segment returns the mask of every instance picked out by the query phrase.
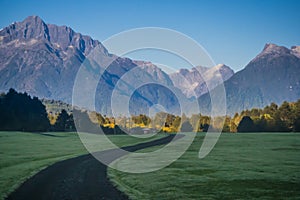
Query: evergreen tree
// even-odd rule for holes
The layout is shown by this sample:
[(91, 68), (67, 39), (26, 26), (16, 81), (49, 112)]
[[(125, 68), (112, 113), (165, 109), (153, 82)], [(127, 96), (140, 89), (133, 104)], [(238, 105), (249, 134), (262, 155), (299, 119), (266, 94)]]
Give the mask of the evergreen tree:
[(70, 115), (66, 112), (67, 111), (63, 109), (59, 115), (54, 126), (54, 130), (57, 131), (73, 131), (75, 130), (75, 126), (73, 118), (73, 115)]
[(238, 132), (254, 132), (255, 130), (255, 126), (253, 120), (248, 116), (244, 116), (238, 126), (237, 129)]

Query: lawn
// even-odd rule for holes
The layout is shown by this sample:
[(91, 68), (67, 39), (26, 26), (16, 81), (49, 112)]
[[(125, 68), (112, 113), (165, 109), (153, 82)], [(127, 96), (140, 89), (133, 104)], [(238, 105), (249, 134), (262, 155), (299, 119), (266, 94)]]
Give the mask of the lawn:
[[(195, 140), (191, 146), (182, 157), (167, 167), (158, 171), (144, 174), (133, 174), (121, 172), (110, 168), (108, 172), (110, 178), (118, 188), (128, 194), (131, 199), (300, 199), (300, 133), (243, 133), (238, 134), (222, 134), (218, 142), (213, 150), (208, 156), (203, 159), (198, 159), (198, 152), (205, 134), (198, 134)], [(127, 165), (125, 156), (112, 164), (116, 165), (122, 163)], [(158, 149), (160, 147), (152, 147), (140, 152)]]
[[(42, 169), (58, 161), (88, 153), (81, 142), (77, 134), (78, 133), (43, 133), (45, 134), (22, 132), (0, 132), (0, 199), (4, 199), (7, 194), (11, 192), (27, 179)], [(111, 135), (107, 137), (118, 146), (126, 146), (166, 136), (162, 134), (149, 138), (142, 139), (125, 135)], [(91, 137), (87, 137), (93, 139), (95, 135), (87, 134)], [(97, 139), (101, 138), (102, 136), (97, 136)]]

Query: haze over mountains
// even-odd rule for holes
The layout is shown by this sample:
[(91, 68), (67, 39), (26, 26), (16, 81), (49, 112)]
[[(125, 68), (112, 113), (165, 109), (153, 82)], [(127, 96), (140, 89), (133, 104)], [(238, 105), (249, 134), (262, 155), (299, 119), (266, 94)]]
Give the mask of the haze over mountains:
[[(98, 41), (75, 32), (70, 27), (47, 24), (36, 16), (31, 16), (20, 22), (14, 23), (4, 28), (0, 32), (0, 91), (6, 91), (10, 88), (14, 88), (19, 91), (25, 91), (30, 94), (42, 98), (61, 100), (71, 104), (74, 81), (79, 68), (91, 52), (97, 47), (97, 57), (88, 62), (88, 70), (96, 74), (103, 73), (97, 87), (96, 94), (96, 109), (104, 114), (111, 114), (111, 98), (113, 90), (117, 90), (124, 96), (130, 98), (130, 108), (133, 114), (146, 113), (155, 104), (163, 105), (169, 113), (181, 109), (177, 98), (183, 98), (187, 99), (193, 96), (199, 97), (201, 108), (205, 113), (210, 107), (210, 98), (208, 92), (221, 83), (217, 76), (222, 76), (226, 92), (228, 112), (232, 114), (243, 109), (255, 107), (262, 107), (272, 102), (279, 103), (285, 100), (294, 101), (300, 98), (300, 56), (300, 47), (296, 46), (289, 49), (272, 44), (266, 45), (263, 51), (242, 70), (235, 74), (228, 66), (221, 64), (212, 68), (198, 67), (190, 69), (181, 69), (178, 73), (168, 74), (150, 62), (136, 61), (126, 58), (122, 58), (109, 53), (105, 47)], [(133, 87), (131, 83), (132, 79), (136, 83), (151, 82), (156, 83), (137, 88), (132, 95)], [(124, 75), (130, 72), (130, 80), (123, 80)], [(104, 71), (106, 64), (110, 63), (108, 68)], [(187, 113), (192, 112), (187, 109)]]
[[(175, 86), (179, 88), (187, 97), (197, 96), (198, 97), (208, 92), (208, 90), (215, 88), (218, 85), (224, 81), (228, 80), (234, 73), (234, 71), (229, 67), (223, 64), (220, 64), (210, 68), (200, 66), (194, 67), (191, 69), (180, 69), (178, 72), (170, 74), (170, 78), (171, 78)], [(217, 76), (221, 75), (223, 79), (221, 79)]]

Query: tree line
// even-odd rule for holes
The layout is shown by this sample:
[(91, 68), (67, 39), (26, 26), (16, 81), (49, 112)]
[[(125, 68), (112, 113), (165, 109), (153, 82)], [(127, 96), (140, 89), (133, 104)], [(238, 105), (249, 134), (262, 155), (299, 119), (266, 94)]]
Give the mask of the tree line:
[(279, 106), (274, 103), (271, 104), (262, 109), (255, 109), (243, 111), (238, 115), (237, 113), (232, 120), (240, 121), (239, 122), (237, 129), (238, 132), (300, 132), (300, 99), (296, 102), (284, 102)]
[[(47, 113), (45, 106), (42, 103), (37, 97), (33, 97), (33, 98), (26, 93), (17, 93), (14, 89), (10, 89), (6, 94), (0, 94), (0, 131), (29, 131), (34, 132), (57, 131), (76, 131), (76, 128), (86, 132), (99, 133), (99, 124), (93, 122), (87, 111), (76, 109), (73, 110), (73, 113), (69, 113), (65, 110), (63, 110), (55, 117)], [(105, 127), (103, 126), (101, 130), (106, 134), (125, 134), (118, 126), (110, 127)], [(100, 120), (102, 116), (99, 114), (97, 114), (98, 119)], [(103, 123), (105, 120), (103, 117)]]
[(142, 132), (145, 128), (163, 132), (207, 132), (209, 128), (212, 130), (221, 130), (225, 132), (300, 132), (300, 99), (296, 102), (284, 102), (279, 106), (274, 102), (262, 109), (255, 108), (237, 113), (232, 117), (228, 116), (212, 117), (199, 114), (195, 114), (189, 117), (184, 114), (181, 116), (177, 116), (167, 113), (159, 112), (154, 116), (150, 117), (143, 114), (128, 117), (122, 116), (116, 118), (101, 115), (100, 113), (77, 109), (73, 109), (72, 113), (63, 110), (57, 114), (47, 113), (45, 107), (37, 97), (31, 97), (26, 93), (17, 93), (14, 89), (10, 89), (7, 94), (0, 94), (0, 130), (15, 131), (76, 131), (76, 127), (80, 131), (99, 133), (99, 126), (105, 134), (123, 134), (125, 130), (138, 130)]
[(234, 117), (228, 116), (221, 116), (212, 118), (212, 117), (199, 114), (197, 115), (193, 115), (189, 118), (184, 115), (180, 119), (180, 117), (168, 114), (168, 116), (166, 119), (165, 127), (169, 127), (166, 131), (180, 131), (180, 123), (183, 119), (183, 122), (188, 123), (193, 127), (193, 131), (198, 132), (207, 132), (209, 128), (213, 131), (216, 130), (220, 130), (223, 132), (287, 132), (300, 132), (300, 99), (296, 102), (283, 102), (279, 107), (277, 104), (273, 103), (261, 109), (255, 108), (249, 110), (245, 110), (239, 113), (235, 113)]
[[(212, 117), (199, 114), (195, 114), (189, 117), (184, 114), (182, 116), (178, 116), (162, 112), (156, 113), (156, 115), (151, 118), (145, 115), (131, 116), (131, 126), (149, 127), (166, 132), (207, 132), (209, 129), (213, 131), (216, 130), (224, 132), (296, 132), (300, 132), (300, 99), (296, 102), (284, 102), (280, 105), (273, 103), (261, 109), (257, 108), (254, 108), (250, 110), (245, 110), (232, 116), (221, 116), (212, 118)], [(126, 126), (130, 126), (129, 119), (116, 119), (117, 122), (123, 121), (120, 124), (126, 124)]]

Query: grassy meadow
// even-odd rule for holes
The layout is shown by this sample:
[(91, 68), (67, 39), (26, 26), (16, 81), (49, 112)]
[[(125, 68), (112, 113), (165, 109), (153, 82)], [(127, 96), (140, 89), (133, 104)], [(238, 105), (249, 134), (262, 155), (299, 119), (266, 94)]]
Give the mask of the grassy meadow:
[[(15, 189), (28, 178), (35, 174), (42, 169), (58, 161), (81, 155), (88, 153), (78, 137), (77, 133), (56, 132), (46, 133), (15, 132), (0, 132), (0, 199), (4, 199), (6, 195)], [(106, 136), (118, 146), (125, 146), (134, 144), (149, 140), (150, 140), (165, 136), (162, 134), (149, 138), (138, 138), (125, 135), (112, 135)]]
[[(252, 133), (222, 134), (214, 149), (208, 156), (203, 159), (198, 159), (198, 152), (204, 137), (202, 133), (197, 135), (196, 139), (185, 154), (179, 159), (167, 167), (158, 171), (142, 174), (131, 174), (117, 171), (110, 168), (108, 172), (110, 178), (119, 189), (127, 193), (131, 199), (300, 199), (300, 133)], [(153, 147), (140, 151), (145, 152), (159, 148), (160, 147)], [(126, 162), (125, 158), (121, 158), (113, 164), (122, 162)]]

